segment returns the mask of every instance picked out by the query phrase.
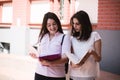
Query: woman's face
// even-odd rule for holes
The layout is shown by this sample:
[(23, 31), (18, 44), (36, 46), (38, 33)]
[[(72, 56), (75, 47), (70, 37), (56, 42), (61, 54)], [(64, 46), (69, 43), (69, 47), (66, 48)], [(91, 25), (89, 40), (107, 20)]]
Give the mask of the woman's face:
[(78, 20), (77, 18), (73, 18), (73, 24), (72, 24), (74, 29), (75, 29), (76, 32), (80, 32), (81, 30), (81, 25)]
[(58, 30), (58, 27), (56, 22), (54, 22), (56, 21), (52, 19), (48, 19), (47, 22), (47, 28), (50, 34), (54, 35)]

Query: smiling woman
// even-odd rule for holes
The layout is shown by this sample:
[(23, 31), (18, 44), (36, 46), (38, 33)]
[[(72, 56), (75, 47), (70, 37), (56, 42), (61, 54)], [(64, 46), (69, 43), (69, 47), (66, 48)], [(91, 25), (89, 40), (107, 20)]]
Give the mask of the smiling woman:
[(55, 13), (51, 12), (47, 12), (44, 16), (41, 30), (39, 35), (38, 42), (38, 43), (40, 47), (38, 47), (38, 51), (39, 57), (35, 57), (38, 56), (33, 52), (30, 53), (30, 55), (34, 58), (38, 59), (38, 63), (37, 68), (35, 74), (35, 80), (66, 80), (65, 77), (66, 79), (65, 70), (65, 63), (68, 62), (68, 58), (65, 55), (66, 52), (70, 52), (70, 45), (71, 45), (70, 41), (70, 37), (66, 34), (66, 37), (65, 35), (64, 40), (62, 46), (61, 43), (63, 39), (64, 34), (62, 28), (61, 23), (59, 19)]
[(47, 24), (47, 30), (49, 31), (50, 39), (51, 41), (51, 39), (55, 34), (58, 30), (57, 23), (53, 20), (55, 19), (48, 19)]

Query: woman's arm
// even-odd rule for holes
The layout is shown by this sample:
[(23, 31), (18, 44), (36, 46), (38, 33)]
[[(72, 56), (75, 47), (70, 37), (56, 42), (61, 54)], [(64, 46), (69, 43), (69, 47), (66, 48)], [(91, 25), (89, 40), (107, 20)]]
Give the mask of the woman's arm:
[(88, 52), (81, 60), (80, 62), (79, 60), (77, 64), (76, 64), (72, 62), (70, 63), (72, 67), (76, 68), (84, 64), (87, 59), (88, 59), (91, 54), (91, 53)]
[(63, 64), (68, 62), (69, 61), (67, 56), (65, 54), (66, 52), (70, 52), (71, 43), (70, 36), (66, 34), (63, 40), (63, 42), (61, 46), (62, 47), (61, 50), (62, 48), (61, 52), (62, 50), (61, 57), (61, 58), (57, 60), (51, 61), (43, 60), (40, 62), (44, 65), (53, 66), (60, 64)]
[(95, 49), (91, 51), (91, 53), (94, 57), (97, 62), (101, 61), (101, 48), (102, 44), (101, 40), (102, 39), (98, 40), (94, 43), (94, 47)]
[(90, 55), (93, 55), (95, 59), (95, 61), (99, 62), (100, 60), (101, 62), (101, 47), (102, 45), (101, 40), (102, 39), (98, 40), (94, 43), (94, 50), (92, 49), (91, 48), (81, 61), (77, 64), (71, 63), (72, 67), (78, 67), (84, 64), (84, 62), (88, 59)]
[(45, 66), (55, 66), (59, 64), (63, 64), (68, 62), (68, 58), (67, 57), (63, 57), (60, 59), (52, 61), (44, 60), (40, 60), (41, 64)]

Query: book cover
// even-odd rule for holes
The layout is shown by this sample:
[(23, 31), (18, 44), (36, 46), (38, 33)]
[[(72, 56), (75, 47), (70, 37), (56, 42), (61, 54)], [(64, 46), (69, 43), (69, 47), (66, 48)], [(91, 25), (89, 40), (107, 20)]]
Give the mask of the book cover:
[(41, 56), (39, 56), (39, 60), (43, 60), (42, 59), (50, 61), (57, 60), (61, 58), (61, 54), (55, 54), (51, 55)]

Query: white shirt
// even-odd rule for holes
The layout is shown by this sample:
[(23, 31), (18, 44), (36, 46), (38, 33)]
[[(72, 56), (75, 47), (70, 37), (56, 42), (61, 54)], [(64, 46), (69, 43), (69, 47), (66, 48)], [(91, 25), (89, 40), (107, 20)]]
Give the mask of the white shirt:
[[(99, 65), (97, 61), (96, 63), (95, 60), (93, 56), (91, 55), (83, 65), (78, 68), (74, 68), (70, 67), (70, 76), (77, 77), (93, 77), (97, 76), (99, 69), (98, 70)], [(91, 36), (88, 41), (80, 41), (73, 37), (72, 40), (72, 45), (74, 50), (74, 54), (78, 56), (79, 59), (80, 56), (82, 52), (83, 55), (84, 51), (86, 54), (86, 51), (84, 50), (88, 50), (87, 51), (91, 48), (95, 48), (93, 46), (94, 42), (102, 38), (100, 36), (97, 32), (93, 32), (92, 31)], [(86, 49), (84, 48), (88, 48)]]
[[(53, 36), (52, 40), (49, 39), (49, 35), (47, 34), (43, 37), (40, 43), (39, 55), (48, 55), (52, 54), (61, 53), (63, 56), (66, 52), (70, 52), (70, 44), (71, 46), (70, 41), (70, 37), (66, 35), (65, 35), (62, 46), (61, 47), (61, 43), (63, 35), (64, 34), (58, 33), (56, 33), (54, 37)], [(52, 77), (65, 77), (65, 68), (64, 64), (58, 64), (60, 65), (50, 67), (44, 66), (41, 65), (39, 61), (38, 63), (37, 67), (36, 72), (37, 73), (41, 75)]]

